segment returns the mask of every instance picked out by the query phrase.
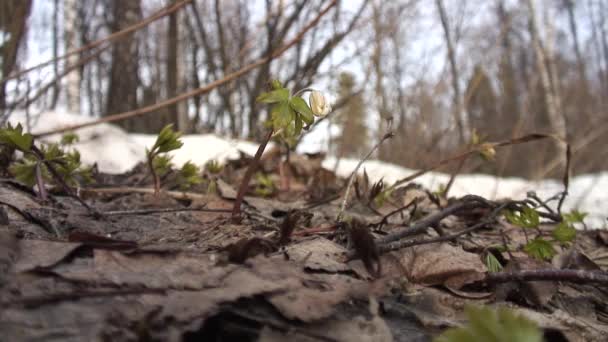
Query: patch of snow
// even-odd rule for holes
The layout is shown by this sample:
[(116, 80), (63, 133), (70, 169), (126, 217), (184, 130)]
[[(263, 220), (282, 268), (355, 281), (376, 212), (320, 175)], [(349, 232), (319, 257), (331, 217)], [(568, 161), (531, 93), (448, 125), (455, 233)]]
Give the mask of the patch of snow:
[[(76, 131), (81, 141), (73, 146), (81, 153), (83, 162), (91, 164), (96, 162), (101, 171), (111, 173), (123, 173), (145, 159), (145, 148), (153, 146), (156, 136), (143, 134), (128, 134), (117, 126), (109, 124), (101, 124)], [(540, 198), (549, 198), (563, 190), (562, 184), (554, 180), (546, 180), (534, 182), (519, 178), (499, 178), (489, 175), (475, 174), (457, 175), (450, 192), (452, 196), (475, 194), (491, 199), (509, 198), (514, 199), (523, 199), (528, 191), (535, 191)], [(570, 182), (570, 192), (564, 203), (564, 210), (568, 211), (574, 209), (589, 213), (585, 222), (592, 227), (606, 228), (606, 218), (608, 214), (608, 194), (603, 190), (608, 189), (608, 172), (573, 177)], [(239, 156), (239, 150), (252, 156), (256, 152), (258, 145), (247, 141), (223, 138), (212, 134), (182, 136), (183, 148), (172, 152), (174, 164), (180, 165), (189, 160), (199, 165), (203, 165), (210, 160), (224, 161)], [(366, 170), (372, 182), (382, 179), (389, 184), (410, 175), (416, 171), (376, 160), (370, 160), (365, 162), (359, 172)], [(91, 118), (79, 115), (57, 112), (47, 112), (31, 125), (33, 133), (89, 121)], [(335, 171), (339, 176), (348, 177), (360, 160), (328, 158), (322, 163), (325, 168)], [(437, 172), (429, 172), (414, 181), (433, 191), (449, 181), (449, 175)], [(25, 116), (21, 113), (17, 113), (9, 120), (14, 124), (25, 121)], [(53, 136), (43, 139), (47, 141), (58, 141), (61, 136)]]

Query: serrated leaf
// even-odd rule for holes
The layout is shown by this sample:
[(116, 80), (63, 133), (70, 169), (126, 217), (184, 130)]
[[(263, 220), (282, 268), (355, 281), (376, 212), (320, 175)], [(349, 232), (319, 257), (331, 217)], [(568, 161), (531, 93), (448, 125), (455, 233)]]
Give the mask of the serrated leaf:
[(280, 88), (272, 91), (263, 93), (259, 95), (256, 99), (257, 102), (271, 104), (283, 102), (287, 102), (289, 99), (289, 90), (285, 88)]
[(514, 212), (508, 211), (505, 212), (505, 218), (511, 223), (520, 227), (525, 228), (536, 228), (540, 223), (540, 217), (538, 213), (535, 209), (525, 206), (524, 206), (522, 210)]
[[(22, 160), (22, 161), (14, 163), (9, 166), (9, 172), (14, 176), (16, 180), (31, 187), (36, 184), (36, 168), (37, 162), (29, 160)], [(43, 168), (43, 175), (44, 177), (44, 172), (47, 168)]]
[(313, 113), (311, 109), (304, 99), (296, 96), (291, 98), (289, 102), (291, 107), (294, 111), (298, 113), (302, 120), (308, 125), (312, 124), (314, 121), (314, 117)]
[(10, 145), (23, 152), (29, 152), (33, 143), (33, 136), (28, 133), (23, 133), (23, 129), (20, 123), (16, 127), (12, 127), (10, 124), (5, 128), (0, 129), (0, 142)]
[(509, 341), (528, 342), (543, 342), (543, 335), (535, 323), (521, 316), (517, 315), (510, 310), (503, 308), (495, 310), (485, 307), (467, 307), (466, 311), (469, 321), (467, 325), (461, 327), (449, 329), (434, 340), (436, 342), (505, 342)]
[(556, 253), (551, 242), (544, 239), (540, 237), (538, 237), (533, 240), (527, 243), (524, 247), (524, 251), (529, 255), (537, 259), (542, 260), (550, 260)]
[(570, 242), (574, 240), (576, 236), (576, 229), (572, 225), (567, 222), (560, 222), (557, 226), (552, 232), (552, 236), (561, 243), (565, 243)]

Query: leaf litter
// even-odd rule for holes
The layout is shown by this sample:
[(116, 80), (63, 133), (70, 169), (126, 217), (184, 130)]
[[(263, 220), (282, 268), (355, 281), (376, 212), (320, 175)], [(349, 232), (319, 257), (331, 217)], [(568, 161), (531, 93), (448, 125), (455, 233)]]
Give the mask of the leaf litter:
[[(531, 233), (498, 217), (499, 208), (515, 207), (521, 203), (493, 202), (478, 198), (441, 198), (412, 182), (387, 193), (382, 183), (371, 183), (366, 175), (357, 180), (342, 222), (336, 222), (347, 181), (322, 168), (318, 156), (291, 155), (289, 163), (273, 156), (262, 160), (261, 170), (281, 190), (261, 195), (251, 186), (245, 198), (243, 222), (234, 224), (229, 213), (248, 159), (228, 161), (219, 174), (211, 176), (203, 170), (203, 182), (184, 192), (168, 181), (158, 196), (153, 196), (153, 180), (147, 177), (145, 164), (121, 175), (94, 174), (96, 185), (82, 190), (82, 198), (100, 213), (99, 218), (82, 208), (77, 200), (54, 188), (46, 201), (41, 201), (28, 189), (7, 180), (0, 181), (0, 203), (7, 220), (0, 227), (0, 329), (7, 340), (107, 340), (118, 341), (151, 340), (183, 341), (194, 340), (228, 340), (232, 335), (244, 340), (279, 341), (429, 341), (446, 328), (462, 324), (467, 304), (506, 306), (532, 320), (547, 332), (554, 331), (570, 341), (599, 340), (608, 333), (608, 293), (601, 277), (597, 282), (555, 281), (508, 281), (495, 283), (484, 261), (491, 252), (504, 272), (578, 270), (582, 272), (605, 272), (606, 239), (603, 231), (578, 231), (574, 243), (555, 245), (553, 265), (522, 252)], [(549, 235), (553, 224), (545, 222), (536, 229)]]

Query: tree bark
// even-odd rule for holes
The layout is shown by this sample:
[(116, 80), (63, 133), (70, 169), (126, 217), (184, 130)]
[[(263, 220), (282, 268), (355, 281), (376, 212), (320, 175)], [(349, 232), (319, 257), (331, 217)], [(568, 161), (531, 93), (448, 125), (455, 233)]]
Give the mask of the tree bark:
[[(554, 134), (558, 135), (565, 139), (567, 136), (566, 124), (565, 119), (561, 112), (558, 101), (560, 101), (551, 84), (551, 78), (550, 71), (547, 65), (548, 60), (540, 40), (536, 16), (535, 0), (527, 0), (529, 15), (529, 28), (536, 60), (537, 68), (540, 75), (541, 84), (543, 89), (547, 110), (548, 119)], [(557, 140), (555, 144), (559, 154), (565, 156), (565, 146)], [(558, 81), (554, 77), (554, 82)]]
[[(109, 115), (135, 109), (138, 107), (137, 90), (139, 83), (138, 71), (139, 55), (137, 42), (133, 32), (127, 36), (115, 42), (112, 49), (112, 58), (110, 76), (107, 93), (108, 99), (105, 112)], [(112, 0), (108, 2), (111, 7), (112, 19), (110, 25), (112, 32), (116, 32), (136, 23), (141, 20), (141, 0), (131, 0), (127, 1), (119, 0)], [(118, 123), (124, 128), (130, 131), (147, 133), (149, 119), (145, 118), (131, 118)]]
[[(25, 35), (27, 18), (29, 17), (32, 1), (30, 0), (4, 0), (0, 2), (0, 31), (4, 31), (8, 37), (0, 46), (0, 57), (1, 73), (0, 78), (4, 78), (14, 71), (17, 64), (17, 56), (19, 47)], [(0, 112), (2, 112), (7, 108), (6, 97), (6, 83), (0, 83)]]
[[(64, 0), (64, 14), (65, 50), (68, 51), (78, 48), (78, 24), (79, 19), (78, 12), (79, 0)], [(71, 72), (66, 76), (66, 93), (67, 107), (70, 112), (80, 113), (80, 94), (81, 72), (82, 68), (79, 68)], [(67, 58), (66, 63), (68, 66), (76, 64), (79, 59), (79, 55), (72, 55)]]

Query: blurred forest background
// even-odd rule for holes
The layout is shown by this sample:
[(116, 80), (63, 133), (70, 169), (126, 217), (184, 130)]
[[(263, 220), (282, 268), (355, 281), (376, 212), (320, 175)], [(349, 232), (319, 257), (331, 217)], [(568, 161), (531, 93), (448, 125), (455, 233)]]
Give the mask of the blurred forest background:
[[(173, 122), (185, 133), (211, 132), (258, 140), (263, 134), (266, 109), (254, 100), (273, 77), (285, 82), (288, 88), (296, 90), (312, 85), (333, 95), (335, 111), (315, 129), (333, 133), (329, 146), (329, 152), (341, 157), (362, 157), (384, 133), (386, 118), (392, 118), (395, 138), (386, 142), (374, 157), (411, 168), (423, 168), (465, 149), (474, 132), (492, 142), (533, 132), (554, 133), (567, 138), (574, 148), (573, 171), (578, 174), (608, 170), (608, 0), (341, 0), (287, 53), (204, 94), (199, 94), (147, 114), (117, 123), (131, 132), (157, 133), (163, 125)], [(330, 0), (1, 0), (0, 5), (0, 110), (3, 122), (14, 111), (26, 111), (34, 116), (46, 110), (67, 110), (94, 117), (120, 113), (155, 104), (216, 81), (272, 53), (314, 19)], [(495, 163), (470, 160), (462, 171), (537, 178), (560, 176), (564, 159), (562, 147), (548, 140), (499, 150)], [(49, 60), (49, 64), (29, 71), (30, 66)], [(109, 35), (130, 28), (134, 29), (114, 37)], [(71, 51), (76, 51), (65, 58), (58, 58)]]

